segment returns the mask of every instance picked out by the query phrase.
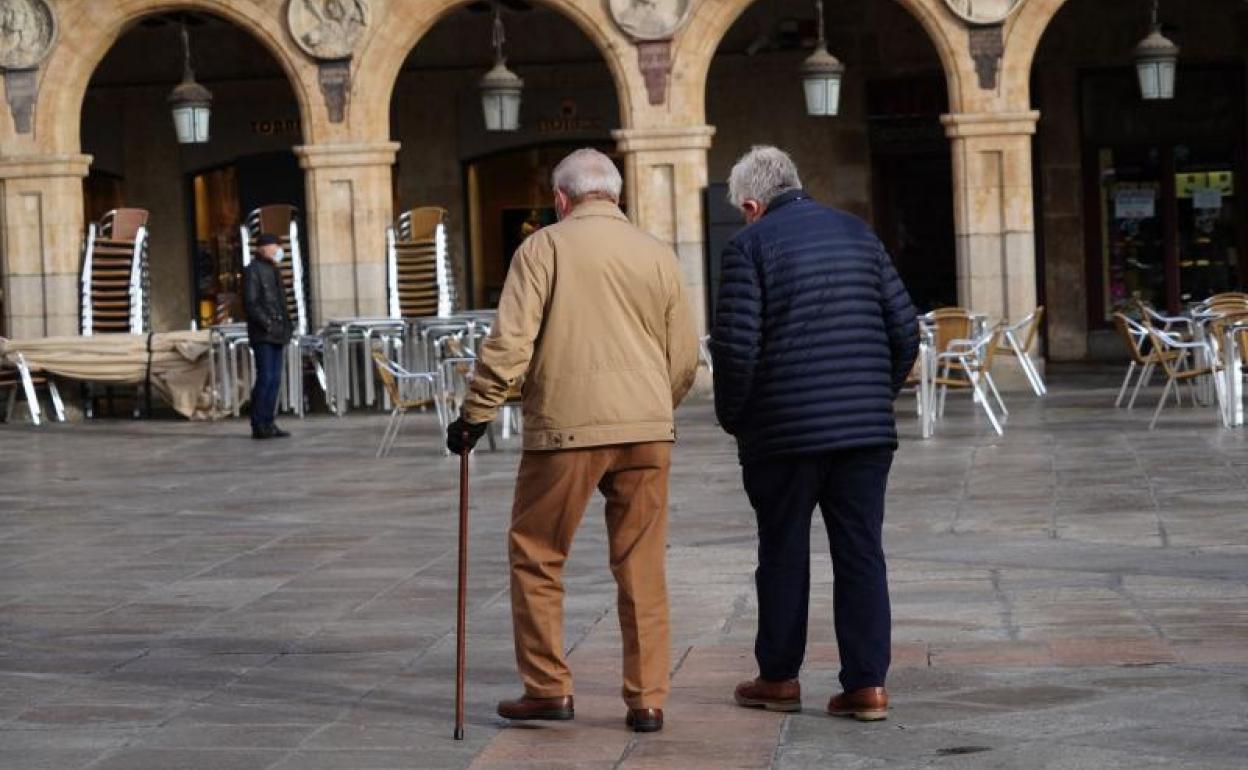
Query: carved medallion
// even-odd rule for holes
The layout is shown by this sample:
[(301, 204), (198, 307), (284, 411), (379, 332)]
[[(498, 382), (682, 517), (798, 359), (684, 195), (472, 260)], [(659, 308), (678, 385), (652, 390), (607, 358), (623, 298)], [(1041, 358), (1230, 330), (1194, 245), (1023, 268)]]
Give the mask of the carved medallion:
[(287, 12), (288, 29), (296, 43), (304, 52), (316, 59), (325, 60), (345, 59), (351, 57), (355, 44), (370, 21), (370, 12), (367, 0), (290, 0)]
[(1022, 0), (944, 0), (953, 12), (967, 22), (974, 24), (994, 24), (1002, 22), (1021, 5)]
[(645, 41), (670, 39), (687, 19), (692, 5), (692, 0), (605, 0), (611, 15), (622, 31), (634, 40)]
[(49, 51), (54, 41), (56, 32), (55, 18), (45, 0), (0, 0), (0, 68), (8, 70), (30, 69), (38, 66)]

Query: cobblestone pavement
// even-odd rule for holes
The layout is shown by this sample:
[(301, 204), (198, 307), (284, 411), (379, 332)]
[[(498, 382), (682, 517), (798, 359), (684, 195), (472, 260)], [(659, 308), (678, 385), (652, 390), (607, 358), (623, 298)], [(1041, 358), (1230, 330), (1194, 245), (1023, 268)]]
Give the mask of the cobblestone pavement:
[(820, 712), (836, 683), (827, 546), (815, 549), (811, 649), (804, 676), (805, 712), (784, 717), (730, 706), (731, 685), (752, 674), (754, 532), (730, 441), (715, 429), (707, 402), (685, 408), (675, 471), (669, 563), (675, 670), (666, 731), (640, 737), (626, 731), (618, 695), (619, 651), (602, 516), (587, 516), (567, 572), (567, 642), (578, 683), (576, 722), (540, 727), (509, 726), (492, 714), (495, 700), (518, 694), (511, 649), (503, 538), (518, 451), (481, 452), (474, 461), (468, 728), (464, 743), (451, 741), (454, 636), (456, 464), (439, 456), (432, 418), (415, 416), (390, 459), (372, 459), (384, 418), (375, 415), (293, 421), (294, 440), (253, 443), (244, 424), (109, 421), (50, 427), (0, 426), (0, 768), (105, 770), (473, 768), (1242, 767), (1248, 746), (1248, 433), (1217, 428), (1212, 410), (1168, 410), (1157, 432), (1145, 430), (1154, 393), (1133, 414), (1112, 409), (1114, 380), (1082, 374), (1057, 380), (1049, 398), (1014, 393), (1006, 437), (996, 440), (962, 394), (934, 440), (918, 441), (909, 400), (890, 493), (887, 533), (895, 616), (892, 717), (875, 725), (833, 720)]

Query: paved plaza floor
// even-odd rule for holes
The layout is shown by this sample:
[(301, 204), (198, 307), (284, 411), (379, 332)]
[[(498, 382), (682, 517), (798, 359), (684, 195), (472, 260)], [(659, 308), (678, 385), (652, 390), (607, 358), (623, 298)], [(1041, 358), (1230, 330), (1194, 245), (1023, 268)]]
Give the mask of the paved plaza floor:
[(537, 727), (510, 726), (493, 714), (495, 700), (519, 694), (511, 648), (504, 538), (518, 451), (513, 444), (474, 458), (467, 738), (452, 742), (457, 462), (442, 457), (432, 417), (414, 415), (390, 458), (372, 458), (385, 418), (376, 414), (288, 421), (293, 440), (252, 442), (245, 424), (113, 420), (50, 426), (0, 425), (0, 767), (9, 770), (381, 770), (387, 768), (1113, 768), (1178, 767), (1243, 768), (1248, 754), (1248, 431), (1218, 428), (1212, 410), (1167, 410), (1157, 431), (1146, 430), (1155, 391), (1133, 413), (1113, 409), (1114, 376), (1056, 372), (1048, 398), (1010, 393), (1007, 435), (997, 439), (963, 394), (956, 397), (934, 439), (918, 440), (912, 399), (901, 402), (903, 441), (892, 475), (886, 533), (895, 618), (890, 720), (868, 725), (826, 717), (822, 706), (836, 689), (836, 652), (831, 623), (831, 573), (823, 533), (815, 531), (811, 644), (803, 679), (805, 711), (781, 716), (731, 706), (732, 685), (753, 674), (755, 532), (730, 440), (717, 430), (706, 400), (684, 408), (674, 472), (668, 569), (673, 629), (673, 688), (664, 732), (639, 737), (625, 730), (619, 690), (619, 638), (600, 507), (587, 515), (567, 569), (566, 640), (577, 681), (576, 721)]

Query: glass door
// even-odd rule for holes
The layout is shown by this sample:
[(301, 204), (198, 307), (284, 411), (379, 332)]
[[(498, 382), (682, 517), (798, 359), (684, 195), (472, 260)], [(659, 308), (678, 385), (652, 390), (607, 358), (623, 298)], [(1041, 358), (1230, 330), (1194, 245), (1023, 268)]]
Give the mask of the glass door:
[(1175, 151), (1178, 255), (1180, 300), (1184, 303), (1198, 302), (1213, 294), (1233, 290), (1239, 287), (1239, 258), (1238, 235), (1235, 217), (1235, 179), (1233, 156), (1230, 152), (1201, 154), (1186, 147), (1177, 147)]
[(1166, 305), (1166, 262), (1163, 214), (1162, 166), (1160, 152), (1151, 149), (1131, 151), (1103, 149), (1099, 152), (1099, 177), (1101, 181), (1102, 257), (1102, 282), (1105, 318), (1139, 300), (1161, 307)]

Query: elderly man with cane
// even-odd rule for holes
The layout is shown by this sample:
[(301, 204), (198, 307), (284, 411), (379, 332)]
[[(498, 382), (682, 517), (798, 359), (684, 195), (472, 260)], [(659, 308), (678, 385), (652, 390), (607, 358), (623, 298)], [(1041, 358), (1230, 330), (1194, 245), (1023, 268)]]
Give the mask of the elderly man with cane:
[(571, 153), (554, 169), (552, 182), (559, 222), (532, 234), (516, 251), (500, 299), (497, 321), (482, 348), (461, 417), (448, 428), (447, 447), (457, 453), (470, 452), (511, 390), (523, 381), (524, 451), (518, 474), (509, 537), (512, 612), (516, 660), (525, 692), (519, 699), (499, 702), (498, 714), (511, 720), (568, 720), (574, 717), (572, 676), (564, 656), (562, 571), (575, 533), (595, 488), (604, 495), (611, 569), (618, 586), (617, 606), (623, 644), (623, 692), (627, 727), (643, 733), (661, 729), (669, 675), (669, 624), (665, 577), (668, 485), (675, 409), (694, 382), (698, 358), (698, 344), (677, 258), (671, 249), (630, 224), (618, 206), (622, 180), (613, 162), (599, 151), (584, 149)]
[(885, 679), (890, 660), (891, 619), (882, 537), (885, 489), (897, 440), (893, 405), (919, 350), (916, 311), (883, 246), (867, 225), (848, 214), (820, 205), (802, 190), (797, 169), (787, 154), (773, 147), (756, 147), (739, 161), (730, 173), (729, 197), (748, 223), (730, 242), (723, 255), (720, 294), (712, 340), (716, 409), (722, 427), (737, 439), (746, 492), (756, 514), (759, 540), (756, 580), (759, 614), (755, 651), (760, 676), (737, 687), (734, 698), (742, 706), (780, 711), (801, 710), (799, 674), (805, 653), (809, 597), (810, 525), (814, 507), (819, 505), (830, 540), (834, 578), (834, 623), (840, 656), (842, 692), (829, 700), (828, 713), (866, 720), (885, 719), (888, 707)]

